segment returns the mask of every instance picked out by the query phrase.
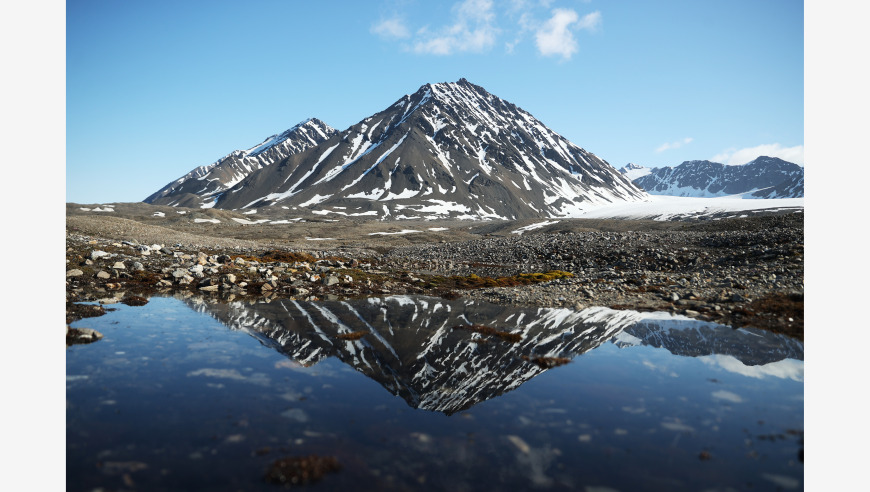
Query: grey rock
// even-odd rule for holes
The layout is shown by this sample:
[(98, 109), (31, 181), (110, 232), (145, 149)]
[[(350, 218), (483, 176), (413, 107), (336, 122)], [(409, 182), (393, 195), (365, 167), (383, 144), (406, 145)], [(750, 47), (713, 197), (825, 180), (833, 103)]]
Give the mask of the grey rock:
[(83, 275), (83, 271), (79, 269), (71, 269), (66, 272), (66, 276), (69, 277), (75, 277)]
[(734, 293), (729, 299), (733, 302), (748, 302), (747, 298), (737, 293)]
[(67, 338), (79, 343), (90, 343), (102, 339), (103, 335), (99, 332), (93, 329), (87, 328), (71, 328), (67, 327)]
[(112, 268), (117, 270), (126, 269), (126, 267), (124, 263), (119, 261), (120, 262), (115, 262)]
[(111, 278), (111, 275), (107, 272), (102, 270), (96, 274), (96, 277), (99, 278), (103, 279), (107, 279)]

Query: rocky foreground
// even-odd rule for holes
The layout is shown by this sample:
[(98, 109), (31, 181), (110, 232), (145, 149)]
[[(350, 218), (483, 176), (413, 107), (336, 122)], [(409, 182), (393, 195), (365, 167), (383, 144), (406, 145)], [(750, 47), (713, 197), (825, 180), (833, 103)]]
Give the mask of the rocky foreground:
[[(82, 230), (67, 223), (67, 323), (106, 312), (104, 305), (116, 302), (141, 305), (150, 296), (184, 293), (226, 300), (267, 301), (278, 297), (311, 300), (328, 298), (399, 294), (419, 294), (456, 298), (462, 296), (500, 304), (576, 307), (603, 306), (644, 311), (666, 311), (737, 327), (752, 326), (803, 338), (803, 214), (788, 214), (691, 223), (671, 228), (588, 230), (492, 235), (390, 247), (358, 245), (339, 249), (290, 247), (268, 242), (209, 237), (196, 241), (174, 242), (170, 236), (160, 242), (133, 227)], [(99, 334), (68, 331), (68, 340), (90, 341)], [(80, 304), (97, 300), (100, 304)]]

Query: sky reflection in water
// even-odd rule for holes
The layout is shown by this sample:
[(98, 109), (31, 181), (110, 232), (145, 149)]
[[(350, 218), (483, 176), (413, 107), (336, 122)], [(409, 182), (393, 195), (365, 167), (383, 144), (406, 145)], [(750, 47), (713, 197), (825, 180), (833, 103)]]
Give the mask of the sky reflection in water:
[[(798, 341), (760, 331), (740, 330), (662, 315), (593, 308), (579, 312), (565, 309), (514, 308), (422, 297), (395, 297), (347, 302), (216, 303), (197, 299), (154, 298), (144, 307), (119, 306), (104, 317), (81, 320), (72, 326), (96, 328), (106, 337), (97, 343), (70, 347), (67, 352), (67, 490), (134, 488), (138, 490), (280, 490), (263, 479), (271, 463), (280, 458), (313, 455), (335, 457), (342, 469), (306, 486), (311, 490), (506, 490), (529, 489), (582, 490), (723, 490), (727, 489), (796, 490), (803, 488), (803, 345)], [(472, 323), (522, 335), (518, 343), (467, 329)], [(542, 357), (567, 358), (571, 362), (548, 370), (538, 365)], [(366, 331), (360, 340), (343, 340), (338, 335)]]

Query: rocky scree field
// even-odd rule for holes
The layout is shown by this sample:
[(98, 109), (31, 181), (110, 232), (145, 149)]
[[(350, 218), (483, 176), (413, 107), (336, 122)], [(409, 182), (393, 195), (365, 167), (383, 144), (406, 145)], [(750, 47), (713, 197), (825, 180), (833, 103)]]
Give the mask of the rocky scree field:
[[(803, 338), (803, 216), (798, 213), (711, 221), (671, 222), (566, 219), (520, 234), (515, 232), (530, 221), (392, 223), (388, 222), (332, 222), (288, 224), (279, 229), (231, 224), (150, 221), (149, 204), (118, 206), (114, 215), (67, 212), (66, 279), (67, 323), (104, 313), (113, 303), (142, 304), (153, 295), (208, 296), (219, 302), (267, 302), (278, 297), (309, 300), (397, 294), (417, 294), (456, 298), (462, 296), (502, 304), (581, 308), (596, 306), (645, 311), (665, 311), (736, 327), (753, 326)], [(97, 335), (68, 327), (67, 343), (96, 341)], [(418, 234), (372, 235), (363, 231), (419, 229)], [(335, 235), (331, 241), (305, 241), (305, 234)]]

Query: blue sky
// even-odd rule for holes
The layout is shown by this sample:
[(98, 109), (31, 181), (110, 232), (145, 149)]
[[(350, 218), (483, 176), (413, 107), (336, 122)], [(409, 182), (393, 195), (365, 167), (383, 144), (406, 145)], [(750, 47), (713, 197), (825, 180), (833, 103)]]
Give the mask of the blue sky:
[(317, 117), (341, 131), (429, 82), (455, 81), (462, 77), (527, 110), (547, 126), (617, 167), (632, 162), (648, 166), (676, 165), (687, 159), (710, 159), (729, 164), (745, 163), (759, 155), (775, 155), (803, 165), (804, 127), (804, 3), (790, 0), (662, 1), (547, 0), (427, 2), (414, 0), (313, 2), (291, 1), (147, 1), (69, 0), (66, 5), (66, 200), (81, 203), (137, 202), (197, 166), (210, 164), (233, 150), (248, 147), (307, 118)]

